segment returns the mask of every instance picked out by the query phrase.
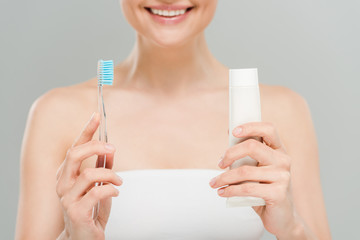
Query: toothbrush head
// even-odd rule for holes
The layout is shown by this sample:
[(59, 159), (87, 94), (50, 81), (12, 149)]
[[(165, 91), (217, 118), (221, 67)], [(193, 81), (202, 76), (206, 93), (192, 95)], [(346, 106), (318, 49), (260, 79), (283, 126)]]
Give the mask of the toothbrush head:
[(111, 85), (113, 84), (114, 74), (114, 67), (113, 60), (109, 60), (103, 61), (105, 60), (99, 60), (98, 63), (98, 72), (97, 70), (98, 85)]

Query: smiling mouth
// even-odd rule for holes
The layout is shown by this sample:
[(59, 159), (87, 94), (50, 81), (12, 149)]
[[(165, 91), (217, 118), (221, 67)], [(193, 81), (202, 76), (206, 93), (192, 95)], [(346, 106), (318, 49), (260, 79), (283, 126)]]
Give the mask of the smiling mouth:
[(195, 7), (190, 7), (182, 9), (173, 10), (167, 9), (159, 9), (147, 7), (144, 8), (150, 13), (154, 15), (157, 15), (162, 17), (171, 18), (183, 15), (188, 12), (192, 10)]

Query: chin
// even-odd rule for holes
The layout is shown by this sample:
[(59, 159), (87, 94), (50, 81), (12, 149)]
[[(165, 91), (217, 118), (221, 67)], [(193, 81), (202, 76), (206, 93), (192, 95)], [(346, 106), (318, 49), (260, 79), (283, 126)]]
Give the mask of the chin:
[(169, 0), (165, 1), (157, 0), (122, 0), (121, 2), (124, 15), (127, 20), (134, 28), (143, 40), (150, 40), (150, 42), (162, 47), (179, 47), (191, 41), (196, 41), (197, 36), (199, 36), (210, 22), (215, 12), (217, 0)]
[(177, 48), (183, 46), (192, 41), (194, 41), (194, 36), (188, 32), (177, 31), (176, 30), (172, 31), (163, 31), (165, 32), (158, 31), (154, 33), (149, 33), (143, 36), (145, 37), (153, 43), (158, 46), (164, 48)]

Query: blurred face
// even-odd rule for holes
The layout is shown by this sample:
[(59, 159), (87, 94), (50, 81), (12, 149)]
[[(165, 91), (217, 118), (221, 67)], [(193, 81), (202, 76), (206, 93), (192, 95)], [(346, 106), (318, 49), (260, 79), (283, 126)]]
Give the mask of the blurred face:
[(217, 3), (217, 0), (121, 0), (121, 4), (124, 15), (128, 21), (140, 35), (160, 46), (165, 47), (173, 47), (180, 46), (191, 40), (204, 30), (211, 20), (214, 15)]

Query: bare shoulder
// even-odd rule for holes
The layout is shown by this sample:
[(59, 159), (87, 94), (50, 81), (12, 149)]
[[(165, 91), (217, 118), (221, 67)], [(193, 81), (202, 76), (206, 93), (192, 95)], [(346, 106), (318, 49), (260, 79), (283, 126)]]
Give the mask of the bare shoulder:
[(89, 117), (96, 107), (96, 99), (90, 97), (93, 92), (96, 97), (96, 89), (89, 86), (88, 82), (83, 83), (70, 86), (57, 88), (50, 90), (37, 98), (32, 105), (30, 109), (27, 123), (29, 132), (34, 129), (39, 133), (45, 133), (49, 137), (53, 137), (62, 141), (66, 141), (74, 135), (74, 131), (78, 132), (79, 124), (85, 125), (86, 121), (86, 117)]
[[(315, 143), (315, 132), (312, 121), (311, 113), (306, 99), (298, 93), (291, 89), (283, 86), (260, 85), (260, 89), (262, 109), (263, 119), (265, 121), (272, 122), (279, 131), (279, 135), (284, 141), (285, 145), (293, 145), (297, 139), (300, 139), (301, 135), (306, 139), (311, 140)], [(297, 135), (297, 138), (293, 137)]]
[(281, 110), (281, 112), (285, 114), (289, 111), (303, 110), (307, 107), (307, 103), (305, 98), (298, 93), (291, 89), (283, 86), (273, 85), (264, 85), (260, 84), (260, 92), (263, 102), (262, 102), (266, 107), (270, 107), (274, 110)]
[(50, 90), (37, 98), (33, 104), (32, 109), (36, 108), (40, 108), (43, 110), (48, 110), (47, 113), (51, 112), (51, 109), (54, 108), (61, 111), (66, 111), (71, 110), (77, 107), (77, 105), (81, 104), (87, 101), (87, 97), (90, 91), (95, 91), (96, 89), (90, 86), (89, 82), (84, 82), (79, 84), (63, 87), (55, 88)]
[[(283, 86), (261, 85), (260, 87), (261, 101), (264, 117), (273, 120), (281, 121), (282, 119), (287, 122), (290, 120), (294, 120), (301, 116), (306, 117), (309, 113), (309, 107), (307, 102), (305, 98), (298, 93), (291, 89)], [(283, 118), (286, 117), (286, 119)]]

